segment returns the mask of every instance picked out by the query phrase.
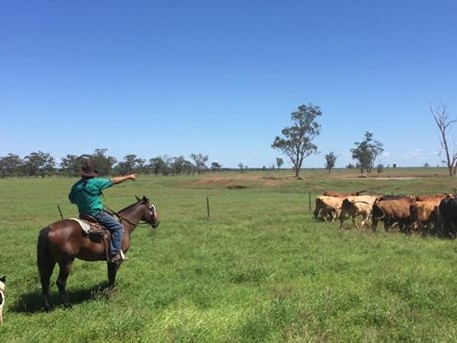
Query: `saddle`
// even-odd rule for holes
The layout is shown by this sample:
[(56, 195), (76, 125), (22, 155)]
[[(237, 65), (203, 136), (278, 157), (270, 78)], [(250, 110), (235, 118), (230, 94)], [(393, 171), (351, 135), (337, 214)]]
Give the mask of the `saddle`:
[(74, 218), (79, 222), (81, 226), (83, 231), (88, 238), (93, 241), (99, 243), (103, 242), (104, 239), (109, 240), (111, 236), (107, 228), (106, 228), (97, 222), (96, 218), (90, 215), (85, 214), (81, 215), (79, 219)]

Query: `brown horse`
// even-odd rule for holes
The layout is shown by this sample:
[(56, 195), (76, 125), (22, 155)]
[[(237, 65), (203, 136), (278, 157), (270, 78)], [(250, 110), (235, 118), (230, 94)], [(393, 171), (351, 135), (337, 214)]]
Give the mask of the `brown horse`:
[[(52, 309), (49, 292), (50, 281), (56, 262), (59, 266), (59, 274), (56, 282), (64, 307), (71, 307), (66, 291), (66, 282), (71, 270), (73, 262), (75, 258), (88, 261), (108, 261), (107, 256), (107, 248), (109, 245), (109, 241), (101, 240), (95, 241), (90, 239), (76, 220), (70, 219), (64, 219), (53, 223), (41, 230), (38, 237), (37, 250), (37, 264), (41, 282), (43, 301), (43, 308), (47, 311)], [(155, 228), (159, 225), (158, 214), (153, 203), (152, 205), (144, 195), (141, 199), (136, 196), (137, 202), (116, 213), (120, 219), (124, 229), (122, 244), (122, 251), (127, 252), (130, 246), (130, 236), (140, 221), (143, 221)], [(121, 262), (107, 262), (109, 287), (113, 288), (117, 272)]]

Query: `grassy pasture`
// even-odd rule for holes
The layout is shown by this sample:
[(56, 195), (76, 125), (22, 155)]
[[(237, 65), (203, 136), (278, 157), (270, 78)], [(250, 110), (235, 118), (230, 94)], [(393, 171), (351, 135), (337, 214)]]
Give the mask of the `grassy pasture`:
[[(325, 190), (348, 191), (367, 189), (373, 192), (392, 194), (429, 194), (455, 191), (455, 179), (446, 176), (446, 170), (433, 168), (404, 169), (398, 168), (367, 178), (359, 178), (357, 171), (337, 170), (329, 174), (324, 170), (304, 170), (302, 181), (289, 177), (290, 172), (228, 172), (198, 176), (164, 177), (142, 176), (135, 182), (125, 183), (105, 191), (106, 206), (118, 210), (134, 202), (134, 195), (146, 195), (154, 201), (161, 216), (161, 225), (154, 231), (147, 227), (138, 227), (133, 234), (129, 259), (119, 269), (116, 290), (106, 293), (106, 267), (104, 263), (76, 261), (68, 281), (68, 289), (73, 308), (65, 311), (58, 300), (56, 283), (57, 267), (53, 276), (52, 292), (56, 309), (50, 313), (40, 311), (41, 300), (35, 253), (37, 233), (42, 227), (60, 218), (57, 202), (65, 217), (76, 216), (75, 208), (66, 199), (69, 189), (75, 178), (0, 179), (0, 275), (7, 275), (7, 301), (4, 311), (4, 324), (0, 329), (0, 342), (289, 342), (457, 342), (457, 280), (455, 265), (457, 249), (455, 241), (404, 235), (397, 232), (373, 232), (361, 230), (339, 230), (338, 223), (315, 223), (309, 201)], [(206, 214), (209, 199), (210, 219)]]

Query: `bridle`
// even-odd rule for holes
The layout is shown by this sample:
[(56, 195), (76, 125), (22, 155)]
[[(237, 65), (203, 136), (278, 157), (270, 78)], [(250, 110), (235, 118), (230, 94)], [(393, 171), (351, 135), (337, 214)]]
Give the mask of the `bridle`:
[[(152, 204), (150, 204), (148, 208), (149, 212), (149, 221), (144, 221), (146, 222), (145, 225), (150, 225), (153, 227), (157, 227), (158, 224), (157, 216), (157, 212), (155, 206)], [(157, 223), (157, 225), (154, 226), (155, 223)]]

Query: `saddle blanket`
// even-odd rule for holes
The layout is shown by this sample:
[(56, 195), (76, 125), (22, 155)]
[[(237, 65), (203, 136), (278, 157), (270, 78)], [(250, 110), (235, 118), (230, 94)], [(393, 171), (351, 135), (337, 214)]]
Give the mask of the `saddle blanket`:
[(91, 231), (91, 225), (86, 222), (78, 218), (69, 218), (72, 220), (77, 221), (80, 225), (83, 231), (87, 234), (89, 234)]

